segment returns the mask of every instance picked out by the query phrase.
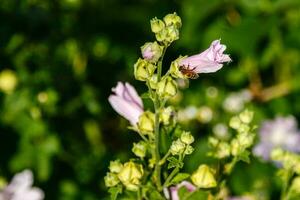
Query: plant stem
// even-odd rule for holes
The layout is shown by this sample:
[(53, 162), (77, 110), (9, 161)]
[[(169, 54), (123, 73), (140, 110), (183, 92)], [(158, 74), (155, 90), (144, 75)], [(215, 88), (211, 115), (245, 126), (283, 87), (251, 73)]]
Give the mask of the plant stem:
[[(161, 185), (161, 168), (159, 163), (160, 159), (159, 144), (159, 136), (160, 138), (159, 131), (160, 127), (159, 120), (160, 102), (159, 96), (156, 93), (155, 96), (154, 102), (155, 114), (155, 162), (156, 162), (155, 166), (156, 184), (159, 191), (161, 191), (162, 190)], [(164, 47), (163, 50), (162, 55), (159, 61), (158, 60), (157, 73), (157, 77), (158, 83), (161, 79), (162, 71), (162, 63), (165, 52), (167, 47)]]
[(164, 164), (166, 160), (169, 156), (171, 154), (170, 149), (160, 161), (159, 163), (161, 164), (159, 165), (163, 165)]
[(163, 187), (167, 187), (169, 183), (172, 179), (179, 171), (179, 167), (178, 166), (176, 167), (175, 168), (167, 178), (164, 184), (163, 183)]

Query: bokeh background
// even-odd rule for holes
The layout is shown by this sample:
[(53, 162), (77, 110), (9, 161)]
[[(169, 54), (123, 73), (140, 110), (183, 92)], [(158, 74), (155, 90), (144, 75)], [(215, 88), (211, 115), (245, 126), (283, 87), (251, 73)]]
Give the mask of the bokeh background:
[[(118, 158), (124, 161), (133, 155), (130, 152), (132, 142), (137, 140), (135, 133), (126, 129), (128, 123), (114, 112), (107, 100), (112, 87), (119, 81), (127, 81), (134, 85), (141, 94), (146, 90), (144, 85), (134, 80), (133, 73), (133, 65), (140, 55), (140, 47), (147, 41), (154, 41), (154, 36), (150, 30), (149, 20), (156, 16), (160, 18), (175, 11), (182, 17), (183, 25), (179, 40), (168, 50), (164, 64), (165, 68), (180, 55), (189, 55), (197, 53), (207, 48), (212, 40), (221, 38), (233, 60), (218, 73), (201, 75), (199, 79), (191, 81), (189, 85), (181, 83), (182, 87), (188, 87), (170, 102), (179, 110), (179, 122), (191, 131), (197, 139), (196, 152), (188, 158), (185, 171), (193, 171), (201, 162), (210, 162), (205, 156), (207, 150), (206, 141), (207, 135), (214, 134), (221, 137), (226, 136), (228, 118), (246, 107), (253, 109), (256, 114), (255, 119), (258, 125), (265, 119), (281, 115), (292, 115), (300, 120), (300, 0), (123, 0), (0, 0), (0, 172), (1, 182), (8, 180), (17, 172), (26, 168), (32, 169), (35, 175), (35, 184), (45, 191), (46, 199), (71, 200), (75, 199), (92, 200), (108, 198), (103, 181), (110, 160)], [(232, 193), (237, 195), (252, 192), (276, 199), (279, 191), (279, 182), (275, 177), (273, 166), (252, 157), (252, 165), (242, 164), (238, 165), (229, 182)]]

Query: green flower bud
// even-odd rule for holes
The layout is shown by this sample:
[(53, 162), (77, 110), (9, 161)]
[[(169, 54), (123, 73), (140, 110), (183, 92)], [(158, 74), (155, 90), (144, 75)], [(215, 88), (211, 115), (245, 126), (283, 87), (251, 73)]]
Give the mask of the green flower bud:
[(150, 79), (154, 72), (156, 68), (156, 66), (150, 63), (143, 59), (140, 59), (140, 57), (136, 63), (135, 62), (134, 69), (134, 74), (136, 79), (141, 81), (145, 81), (149, 79)]
[(150, 158), (148, 162), (149, 164), (150, 169), (151, 168), (155, 168), (154, 167), (156, 163), (156, 161), (154, 157), (152, 158)]
[(176, 95), (177, 91), (177, 85), (176, 81), (175, 81), (169, 76), (165, 77), (157, 84), (157, 91), (158, 95), (164, 98), (168, 98)]
[(169, 26), (166, 29), (166, 33), (165, 40), (170, 43), (174, 41), (179, 39), (179, 32), (177, 28), (173, 25)]
[(246, 124), (248, 124), (252, 121), (254, 113), (253, 112), (246, 109), (246, 110), (241, 113), (240, 113), (239, 117), (242, 122)]
[(163, 21), (159, 19), (157, 19), (156, 17), (154, 18), (150, 21), (151, 29), (153, 33), (157, 33), (161, 31), (165, 28), (165, 25)]
[(249, 133), (250, 129), (249, 125), (243, 124), (242, 124), (238, 127), (237, 131), (240, 133)]
[(8, 94), (14, 91), (15, 87), (17, 86), (18, 80), (16, 75), (14, 71), (6, 69), (0, 73), (0, 90), (4, 91), (3, 92)]
[(194, 149), (192, 146), (188, 145), (185, 150), (184, 153), (184, 154), (189, 155), (193, 153)]
[(216, 156), (221, 159), (224, 158), (228, 157), (230, 154), (230, 145), (228, 143), (224, 142), (220, 142), (218, 148), (217, 153), (216, 151)]
[(239, 117), (235, 116), (231, 118), (229, 124), (230, 127), (237, 130), (240, 126), (241, 125), (241, 121), (240, 121)]
[(254, 136), (253, 134), (241, 133), (239, 135), (238, 133), (237, 139), (239, 142), (240, 146), (244, 147), (242, 148), (247, 148), (249, 147), (253, 144), (254, 140)]
[(157, 74), (155, 74), (150, 78), (149, 82), (151, 89), (156, 89), (157, 88), (158, 78)]
[(295, 180), (293, 180), (291, 185), (290, 190), (291, 191), (294, 193), (300, 194), (300, 177), (299, 176), (297, 177), (293, 179)]
[(104, 178), (106, 188), (107, 187), (113, 187), (117, 185), (120, 181), (118, 178), (117, 174), (108, 172)]
[(147, 42), (141, 47), (141, 51), (144, 59), (152, 63), (156, 63), (158, 61), (162, 54), (163, 50), (163, 46), (161, 46), (156, 42)]
[(182, 58), (183, 58), (185, 57), (181, 57), (181, 56), (175, 60), (171, 63), (170, 69), (169, 71), (171, 75), (175, 78), (179, 78), (186, 79), (186, 78), (179, 70), (179, 63)]
[(143, 171), (142, 165), (134, 163), (135, 162), (130, 161), (126, 163), (125, 162), (123, 169), (119, 172), (118, 177), (125, 187), (129, 190), (134, 191), (138, 190), (140, 182), (140, 180), (142, 177), (144, 172)]
[(161, 42), (166, 41), (166, 40), (168, 33), (167, 29), (164, 29), (159, 32), (155, 34), (157, 41)]
[(217, 186), (217, 183), (214, 177), (214, 174), (212, 169), (208, 166), (204, 164), (202, 165), (200, 165), (196, 172), (193, 173), (191, 177), (191, 179), (194, 184), (195, 185), (200, 188), (212, 188)]
[(181, 135), (181, 137), (180, 138), (183, 143), (188, 144), (188, 145), (193, 143), (194, 142), (194, 138), (190, 132), (188, 132), (184, 131)]
[(147, 144), (143, 141), (142, 141), (138, 143), (134, 143), (133, 146), (132, 151), (137, 157), (144, 158), (146, 154), (147, 148)]
[(171, 25), (175, 25), (178, 28), (180, 28), (182, 25), (181, 19), (176, 13), (175, 11), (173, 14), (169, 14), (164, 17), (164, 19), (163, 19), (166, 25), (167, 26)]
[(178, 139), (179, 140), (173, 141), (173, 142), (170, 148), (170, 151), (172, 155), (178, 155), (182, 153), (183, 153), (184, 149), (185, 149), (185, 145), (182, 141)]
[(119, 173), (123, 167), (122, 163), (118, 160), (114, 160), (116, 161), (111, 161), (110, 164), (109, 168), (110, 172), (115, 173)]
[(231, 142), (231, 154), (234, 156), (236, 156), (240, 154), (241, 148), (241, 147), (238, 140), (237, 139), (233, 139)]
[(158, 117), (160, 117), (160, 121), (165, 125), (169, 125), (170, 123), (171, 116), (173, 115), (173, 111), (172, 107), (168, 106), (170, 107), (165, 108), (160, 112), (160, 116)]
[(148, 111), (145, 112), (139, 117), (138, 128), (142, 134), (152, 134), (154, 130), (155, 120), (155, 116), (152, 112)]

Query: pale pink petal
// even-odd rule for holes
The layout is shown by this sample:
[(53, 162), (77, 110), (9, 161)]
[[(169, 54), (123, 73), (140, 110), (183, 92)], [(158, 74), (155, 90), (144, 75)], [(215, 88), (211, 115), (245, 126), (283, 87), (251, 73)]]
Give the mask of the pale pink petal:
[(136, 124), (138, 121), (140, 115), (142, 114), (143, 110), (133, 104), (130, 103), (126, 101), (120, 97), (115, 95), (111, 95), (110, 97), (109, 95), (109, 101), (112, 106), (116, 112), (129, 121), (134, 126), (136, 126)]
[(134, 87), (128, 83), (125, 83), (125, 87), (128, 91), (131, 97), (132, 97), (132, 101), (137, 102), (139, 106), (139, 107), (143, 109), (143, 104), (142, 100), (139, 96)]

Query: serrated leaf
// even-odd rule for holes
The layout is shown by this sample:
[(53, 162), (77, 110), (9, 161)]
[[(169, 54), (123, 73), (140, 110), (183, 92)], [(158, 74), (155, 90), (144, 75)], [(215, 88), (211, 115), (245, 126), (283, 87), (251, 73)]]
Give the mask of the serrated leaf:
[(169, 161), (168, 165), (168, 169), (174, 168), (177, 167), (182, 168), (183, 166), (183, 162), (179, 161), (177, 158), (173, 157), (169, 157), (167, 160)]
[(186, 179), (191, 175), (187, 173), (178, 173), (172, 180), (170, 184), (170, 185), (179, 183), (180, 182)]
[(111, 195), (111, 200), (116, 200), (118, 196), (118, 195), (122, 193), (122, 186), (118, 185), (120, 186), (112, 187), (111, 189), (110, 187), (108, 191)]

